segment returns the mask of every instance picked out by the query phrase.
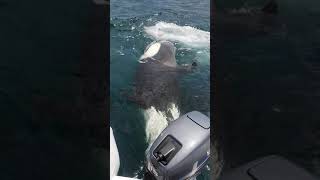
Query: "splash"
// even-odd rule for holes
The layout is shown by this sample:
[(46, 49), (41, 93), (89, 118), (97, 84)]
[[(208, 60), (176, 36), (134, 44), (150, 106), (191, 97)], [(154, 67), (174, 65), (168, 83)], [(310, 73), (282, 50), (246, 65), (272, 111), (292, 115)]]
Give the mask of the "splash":
[(144, 27), (145, 32), (153, 38), (157, 40), (168, 40), (170, 41), (182, 43), (188, 46), (198, 48), (209, 48), (210, 46), (210, 32), (205, 31), (189, 26), (182, 26), (176, 25), (178, 24), (163, 22), (161, 21), (157, 23), (154, 26)]
[(179, 108), (175, 105), (177, 104), (172, 103), (171, 105), (171, 109), (170, 107), (169, 110), (174, 120), (178, 118), (179, 118), (180, 114)]
[[(162, 112), (155, 109), (155, 107), (151, 106), (151, 108), (143, 111), (146, 122), (146, 130), (145, 128), (146, 136), (146, 141), (150, 144), (154, 141), (163, 130), (168, 126), (168, 122), (169, 118), (167, 116), (165, 112)], [(171, 103), (170, 107), (168, 110), (173, 118), (173, 120), (177, 119), (180, 115), (180, 112), (178, 108), (175, 104)]]

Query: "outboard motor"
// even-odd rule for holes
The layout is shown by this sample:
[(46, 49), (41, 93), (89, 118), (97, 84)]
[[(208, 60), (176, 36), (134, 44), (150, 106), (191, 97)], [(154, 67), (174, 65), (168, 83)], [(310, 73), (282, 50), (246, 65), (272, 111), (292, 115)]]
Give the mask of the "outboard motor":
[(154, 142), (150, 145), (146, 151), (146, 167), (147, 171), (144, 179), (169, 180), (181, 180), (192, 179), (196, 177), (207, 163), (210, 155), (210, 119), (206, 116), (199, 112), (193, 111), (182, 116), (171, 123), (165, 128)]

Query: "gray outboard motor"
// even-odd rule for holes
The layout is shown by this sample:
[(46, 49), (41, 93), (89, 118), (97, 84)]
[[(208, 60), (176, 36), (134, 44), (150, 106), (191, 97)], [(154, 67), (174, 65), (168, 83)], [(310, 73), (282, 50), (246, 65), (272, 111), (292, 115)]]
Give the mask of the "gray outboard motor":
[(157, 180), (182, 180), (191, 179), (199, 175), (203, 167), (207, 164), (210, 154), (210, 119), (206, 116), (199, 112), (193, 111), (180, 117), (171, 123), (161, 133), (154, 142), (150, 145), (146, 151), (146, 166), (147, 172), (144, 179), (150, 179), (150, 176)]

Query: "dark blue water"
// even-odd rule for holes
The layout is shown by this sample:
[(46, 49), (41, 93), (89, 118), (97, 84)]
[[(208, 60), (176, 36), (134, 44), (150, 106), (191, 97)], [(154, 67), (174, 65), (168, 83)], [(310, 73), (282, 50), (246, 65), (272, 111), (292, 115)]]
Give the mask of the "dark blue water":
[[(152, 115), (152, 113), (143, 110), (135, 104), (128, 102), (126, 97), (123, 92), (128, 92), (135, 82), (134, 76), (137, 68), (139, 58), (143, 53), (146, 46), (157, 38), (147, 33), (143, 27), (156, 27), (157, 23), (161, 22), (164, 26), (169, 25), (164, 33), (169, 40), (175, 43), (177, 50), (176, 59), (179, 64), (197, 62), (199, 65), (195, 72), (178, 77), (181, 105), (179, 108), (180, 115), (193, 110), (197, 110), (209, 115), (210, 111), (210, 54), (208, 32), (210, 28), (210, 4), (209, 0), (167, 1), (151, 1), (143, 0), (131, 2), (126, 0), (122, 1), (112, 0), (110, 7), (111, 11), (110, 30), (110, 51), (111, 55), (110, 64), (110, 100), (111, 106), (110, 113), (110, 124), (114, 131), (115, 136), (120, 154), (120, 160), (121, 162), (119, 175), (131, 177), (141, 177), (145, 150), (148, 146), (147, 137), (148, 132), (156, 131), (160, 127), (146, 128), (146, 115)], [(192, 35), (204, 37), (203, 43), (193, 41)], [(209, 179), (208, 174), (210, 170), (206, 170), (198, 179)], [(184, 26), (188, 26), (196, 28), (202, 31), (187, 30)], [(182, 33), (187, 31), (186, 35), (182, 35), (187, 38), (178, 40)], [(160, 118), (158, 115), (154, 118)]]
[[(265, 155), (274, 154), (281, 155), (295, 162), (316, 175), (320, 175), (320, 146), (319, 142), (320, 136), (319, 92), (320, 34), (320, 26), (319, 22), (320, 12), (320, 6), (319, 1), (313, 0), (301, 1), (291, 0), (279, 1), (279, 13), (272, 18), (259, 16), (236, 18), (223, 18), (223, 9), (244, 7), (243, 2), (229, 0), (217, 2), (216, 26), (217, 48), (216, 66), (217, 79), (216, 106), (218, 115), (216, 128), (221, 132), (221, 143), (224, 147), (225, 169), (231, 168)], [(248, 6), (261, 7), (265, 1), (247, 1)]]

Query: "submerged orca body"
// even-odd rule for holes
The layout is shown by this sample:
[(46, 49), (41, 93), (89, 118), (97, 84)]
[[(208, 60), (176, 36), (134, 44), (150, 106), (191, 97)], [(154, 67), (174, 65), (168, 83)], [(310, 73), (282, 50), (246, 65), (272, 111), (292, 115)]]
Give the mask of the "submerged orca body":
[(147, 109), (153, 107), (158, 111), (169, 113), (167, 109), (171, 108), (172, 104), (178, 105), (179, 95), (179, 91), (177, 77), (180, 72), (185, 72), (191, 70), (191, 65), (184, 67), (177, 65), (175, 57), (175, 51), (176, 49), (172, 43), (168, 41), (157, 41), (159, 42), (154, 42), (149, 45), (140, 59), (136, 74), (136, 81), (133, 93), (133, 95), (128, 99), (140, 105), (142, 108)]

